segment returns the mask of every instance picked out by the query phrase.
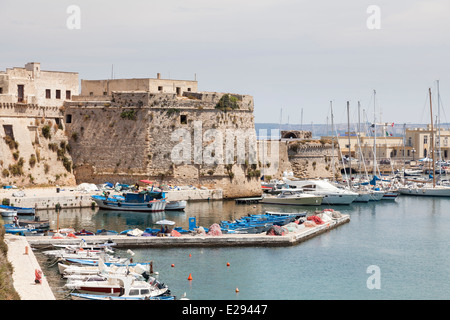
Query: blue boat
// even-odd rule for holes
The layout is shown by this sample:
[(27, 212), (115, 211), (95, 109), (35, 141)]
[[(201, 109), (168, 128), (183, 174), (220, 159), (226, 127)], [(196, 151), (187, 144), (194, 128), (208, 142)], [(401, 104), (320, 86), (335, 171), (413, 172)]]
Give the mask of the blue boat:
[(102, 209), (114, 210), (123, 211), (130, 211), (153, 212), (164, 211), (166, 206), (165, 193), (163, 192), (144, 191), (140, 192), (127, 192), (120, 196), (117, 195), (109, 197), (108, 195), (101, 196), (99, 195), (95, 195), (91, 197), (94, 202)]
[(32, 236), (43, 235), (44, 231), (40, 229), (30, 228), (26, 227), (18, 226), (15, 224), (4, 224), (5, 232), (11, 234), (25, 236)]
[(34, 215), (35, 213), (35, 209), (33, 208), (24, 207), (20, 207), (4, 205), (0, 205), (0, 208), (17, 211), (17, 214), (20, 215)]
[(267, 231), (272, 225), (277, 225), (281, 226), (293, 221), (298, 218), (306, 215), (305, 213), (291, 214), (275, 213), (277, 214), (268, 213), (264, 213), (266, 214), (261, 214), (245, 216), (232, 222), (230, 221), (221, 221), (220, 225), (223, 231), (229, 233), (259, 233)]

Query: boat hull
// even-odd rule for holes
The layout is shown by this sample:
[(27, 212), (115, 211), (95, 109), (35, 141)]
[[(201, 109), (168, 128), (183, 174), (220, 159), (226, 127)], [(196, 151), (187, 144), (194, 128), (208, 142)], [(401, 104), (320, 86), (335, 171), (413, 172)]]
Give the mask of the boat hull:
[(382, 200), (394, 200), (398, 197), (399, 193), (397, 192), (386, 192), (381, 199)]
[(183, 200), (180, 201), (170, 201), (166, 203), (165, 211), (166, 210), (176, 210), (178, 211), (186, 209), (187, 201)]
[(322, 203), (324, 204), (331, 205), (338, 205), (342, 204), (344, 205), (351, 204), (358, 196), (357, 194), (353, 195), (339, 194), (327, 194), (325, 195), (324, 195)]
[(8, 210), (12, 210), (17, 211), (17, 214), (20, 215), (33, 215), (35, 214), (35, 210), (34, 208), (16, 207), (14, 206), (0, 205), (0, 208)]
[(400, 188), (398, 189), (399, 193), (404, 195), (421, 196), (425, 196), (446, 197), (450, 197), (450, 188), (441, 188), (437, 187), (435, 188)]
[(164, 211), (167, 203), (165, 200), (159, 200), (141, 203), (131, 203), (123, 202), (115, 200), (105, 200), (100, 198), (92, 197), (93, 201), (102, 209), (121, 211), (130, 211), (153, 212), (157, 212)]
[(288, 198), (266, 197), (264, 197), (260, 202), (264, 204), (290, 205), (299, 205), (303, 206), (314, 205), (321, 205), (323, 201), (323, 197), (319, 196), (316, 197), (314, 196), (310, 197)]
[(359, 193), (355, 200), (353, 201), (356, 202), (369, 202), (370, 200), (370, 194), (368, 193)]

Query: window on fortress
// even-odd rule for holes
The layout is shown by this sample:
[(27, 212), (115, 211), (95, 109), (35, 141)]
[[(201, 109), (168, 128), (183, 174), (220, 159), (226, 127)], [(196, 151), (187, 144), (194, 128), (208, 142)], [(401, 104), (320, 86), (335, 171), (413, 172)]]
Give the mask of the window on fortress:
[(191, 88), (187, 88), (187, 91), (190, 92), (191, 90)]
[(72, 115), (71, 114), (67, 114), (66, 117), (66, 123), (71, 123), (72, 117)]
[(70, 90), (66, 90), (66, 99), (69, 100), (71, 99), (71, 91)]
[(4, 93), (3, 92), (3, 88), (1, 86), (0, 88), (0, 94)]
[(163, 91), (163, 87), (162, 86), (158, 86), (158, 91), (162, 91), (161, 92)]
[(46, 98), (49, 99), (51, 98), (51, 90), (50, 89), (46, 89)]
[(56, 90), (56, 99), (61, 99), (61, 90)]
[(180, 115), (180, 123), (183, 124), (187, 124), (187, 115)]

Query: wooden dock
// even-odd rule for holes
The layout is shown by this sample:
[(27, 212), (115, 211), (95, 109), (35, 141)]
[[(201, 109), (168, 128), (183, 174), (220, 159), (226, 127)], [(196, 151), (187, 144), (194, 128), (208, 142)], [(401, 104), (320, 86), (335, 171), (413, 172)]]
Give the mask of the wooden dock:
[(292, 246), (335, 228), (350, 221), (350, 215), (342, 215), (342, 217), (314, 227), (306, 227), (297, 232), (290, 232), (281, 236), (271, 236), (264, 233), (258, 234), (224, 234), (220, 236), (202, 235), (183, 235), (179, 237), (135, 237), (122, 235), (116, 236), (88, 236), (66, 239), (53, 239), (49, 236), (28, 236), (26, 237), (30, 246), (37, 249), (50, 247), (54, 244), (69, 244), (78, 245), (81, 239), (85, 240), (87, 244), (102, 243), (110, 240), (116, 243), (118, 248), (155, 247), (165, 247), (169, 248), (178, 247), (253, 247), (263, 246)]

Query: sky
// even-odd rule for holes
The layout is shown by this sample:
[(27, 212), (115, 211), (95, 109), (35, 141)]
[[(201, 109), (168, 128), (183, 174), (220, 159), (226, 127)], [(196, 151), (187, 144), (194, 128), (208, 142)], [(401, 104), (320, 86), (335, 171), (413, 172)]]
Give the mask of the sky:
[[(362, 115), (370, 121), (394, 123), (426, 123), (430, 121), (428, 89), (432, 88), (433, 114), (437, 114), (437, 79), (439, 84), (441, 122), (450, 122), (450, 81), (450, 0), (407, 1), (323, 0), (230, 0), (224, 1), (188, 0), (131, 0), (127, 1), (43, 0), (39, 1), (1, 0), (0, 25), (2, 32), (0, 50), (0, 70), (13, 67), (23, 67), (28, 61), (41, 62), (41, 70), (78, 71), (80, 79), (109, 79), (113, 73), (114, 78), (154, 78), (158, 72), (164, 78), (198, 80), (199, 91), (227, 92), (253, 95), (255, 104), (255, 123), (323, 124), (331, 120), (331, 105), (335, 123), (347, 123), (347, 100), (350, 107), (350, 121), (357, 121), (359, 100)], [(79, 11), (67, 10), (76, 5)]]

